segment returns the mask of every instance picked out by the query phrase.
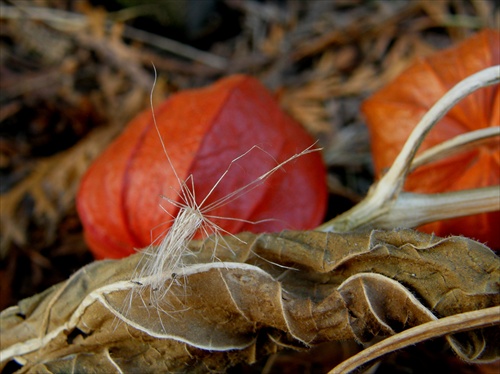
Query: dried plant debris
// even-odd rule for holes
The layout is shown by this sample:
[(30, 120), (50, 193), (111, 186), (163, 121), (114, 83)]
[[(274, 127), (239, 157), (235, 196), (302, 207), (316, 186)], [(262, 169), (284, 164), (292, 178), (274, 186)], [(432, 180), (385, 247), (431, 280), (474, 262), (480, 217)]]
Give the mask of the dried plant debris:
[[(37, 252), (55, 242), (57, 227), (73, 210), (76, 190), (81, 176), (92, 161), (131, 118), (148, 104), (153, 77), (129, 54), (131, 49), (107, 32), (96, 14), (88, 15), (87, 27), (79, 27), (80, 34), (75, 34), (72, 28), (61, 27), (60, 9), (32, 8), (29, 4), (18, 2), (15, 7), (2, 3), (0, 16), (2, 24), (0, 38), (1, 58), (0, 81), (0, 152), (2, 185), (0, 199), (1, 207), (1, 228), (0, 257), (4, 259), (12, 248)], [(118, 64), (120, 58), (127, 61)], [(35, 236), (39, 239), (32, 245)]]
[(31, 197), (33, 204), (32, 218), (45, 228), (48, 242), (52, 242), (58, 225), (74, 203), (74, 198), (81, 177), (88, 167), (90, 163), (102, 150), (117, 132), (117, 127), (104, 127), (95, 130), (79, 143), (66, 151), (39, 161), (30, 175), (21, 182), (15, 188), (4, 194), (0, 195), (0, 203), (2, 207), (0, 214), (1, 219), (0, 226), (2, 233), (0, 244), (0, 257), (4, 259), (12, 242), (19, 246), (26, 246), (29, 241), (26, 230), (28, 225), (26, 214), (22, 208), (25, 199)]
[[(343, 212), (364, 195), (372, 181), (368, 137), (357, 107), (366, 96), (392, 79), (414, 59), (461, 40), (477, 30), (498, 25), (500, 7), (493, 1), (443, 0), (438, 2), (422, 1), (269, 1), (225, 0), (218, 3), (232, 14), (222, 18), (215, 9), (215, 23), (198, 23), (196, 27), (204, 35), (180, 41), (167, 39), (173, 35), (157, 34), (169, 28), (141, 15), (148, 11), (156, 18), (162, 17), (155, 6), (125, 7), (117, 12), (92, 5), (108, 6), (110, 2), (97, 0), (73, 2), (38, 0), (30, 1), (2, 1), (0, 5), (0, 141), (1, 211), (2, 263), (0, 267), (0, 305), (8, 305), (64, 278), (54, 276), (57, 271), (77, 268), (86, 263), (73, 257), (64, 264), (56, 254), (81, 251), (83, 239), (77, 235), (70, 238), (63, 226), (76, 219), (73, 203), (75, 186), (85, 167), (107, 144), (97, 134), (90, 145), (93, 129), (112, 127), (117, 131), (134, 115), (149, 105), (149, 94), (153, 80), (151, 61), (157, 67), (160, 77), (154, 93), (159, 98), (182, 89), (206, 85), (229, 73), (245, 73), (256, 77), (274, 91), (282, 106), (320, 140), (329, 169), (329, 186), (333, 196), (328, 219)], [(257, 344), (230, 356), (226, 351), (214, 354), (169, 340), (157, 341), (177, 347), (184, 363), (186, 350), (193, 352), (193, 361), (204, 367), (224, 367), (243, 361), (243, 352), (257, 358), (277, 349), (276, 341), (271, 342), (257, 323), (253, 336), (264, 336)], [(146, 360), (155, 360), (161, 353), (151, 353), (148, 342), (155, 339), (129, 327), (131, 332), (146, 343), (116, 344), (109, 358), (139, 355)], [(71, 282), (80, 283), (87, 271), (98, 282), (75, 301), (75, 295), (61, 298), (70, 305), (69, 314), (73, 314), (86, 295), (111, 282), (98, 273), (96, 263), (76, 274)], [(90, 345), (88, 357), (84, 355), (86, 345), (75, 348), (74, 364), (87, 357), (94, 362), (96, 346)], [(68, 327), (69, 341), (87, 343), (83, 333)], [(104, 339), (103, 347), (111, 347), (103, 329), (94, 336)], [(227, 19), (234, 23), (230, 33), (223, 29)], [(21, 304), (36, 306), (36, 302), (24, 300)], [(189, 275), (186, 290), (194, 283)], [(38, 318), (25, 311), (31, 321)], [(128, 275), (116, 276), (128, 282)], [(461, 255), (468, 262), (468, 251)], [(281, 331), (272, 327), (273, 335)], [(113, 268), (116, 263), (101, 266)], [(338, 203), (341, 195), (346, 203)]]
[[(156, 290), (141, 287), (141, 279), (130, 279), (142, 255), (138, 254), (122, 260), (95, 262), (83, 268), (67, 280), (0, 313), (2, 341), (1, 366), (17, 364), (20, 372), (86, 372), (96, 367), (109, 372), (192, 372), (223, 371), (237, 363), (253, 361), (286, 347), (311, 347), (326, 341), (349, 340), (369, 344), (427, 322), (469, 311), (478, 311), (500, 305), (500, 260), (493, 252), (480, 243), (461, 237), (440, 238), (408, 230), (345, 234), (332, 234), (317, 232), (288, 232), (258, 235), (247, 233), (225, 238), (227, 246), (217, 245), (209, 239), (190, 243), (192, 255), (185, 259), (188, 264), (167, 280), (170, 290), (160, 302), (154, 298)], [(499, 317), (487, 326), (451, 335), (446, 338), (457, 355), (470, 362), (488, 362), (499, 358)], [(212, 262), (214, 252), (219, 261)]]
[[(19, 196), (30, 180), (35, 180), (36, 170), (44, 169), (46, 162), (40, 158), (60, 153), (73, 146), (96, 126), (121, 125), (146, 106), (152, 84), (151, 61), (157, 66), (161, 78), (156, 90), (159, 97), (186, 88), (208, 84), (228, 73), (244, 73), (254, 75), (276, 92), (281, 104), (313, 134), (324, 148), (331, 176), (331, 192), (337, 196), (344, 196), (351, 204), (364, 194), (372, 180), (368, 137), (358, 113), (359, 104), (366, 95), (385, 84), (405, 68), (413, 59), (462, 39), (476, 29), (495, 26), (499, 14), (494, 2), (442, 1), (436, 5), (412, 1), (384, 2), (342, 1), (278, 2), (226, 1), (222, 7), (239, 22), (228, 36), (224, 34), (225, 21), (221, 18), (213, 25), (204, 24), (207, 20), (189, 20), (189, 15), (165, 18), (184, 20), (187, 33), (189, 23), (196, 21), (196, 30), (204, 30), (209, 37), (191, 38), (204, 50), (132, 27), (147, 18), (151, 24), (171, 30), (154, 6), (130, 7), (117, 12), (105, 10), (106, 2), (78, 2), (72, 5), (59, 2), (40, 0), (35, 3), (24, 1), (1, 3), (0, 116), (2, 123), (0, 143), (0, 169), (3, 179), (2, 193), (12, 190), (12, 196)], [(11, 215), (22, 208), (10, 200), (6, 219), (17, 222), (17, 228), (3, 240), (3, 253), (13, 245), (23, 248), (29, 225), (39, 227), (29, 208), (20, 216)], [(46, 244), (52, 243), (53, 226), (63, 219), (67, 206), (49, 217)], [(34, 204), (44, 205), (44, 201), (36, 201), (42, 194), (33, 194)], [(342, 212), (333, 208), (332, 216)]]

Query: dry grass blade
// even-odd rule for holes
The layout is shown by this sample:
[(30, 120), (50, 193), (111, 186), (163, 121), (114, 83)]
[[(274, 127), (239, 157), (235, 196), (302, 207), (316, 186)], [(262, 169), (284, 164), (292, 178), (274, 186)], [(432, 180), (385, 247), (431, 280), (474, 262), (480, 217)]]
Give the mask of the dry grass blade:
[(445, 335), (483, 327), (500, 325), (500, 307), (492, 307), (488, 308), (459, 314), (446, 317), (417, 326), (404, 331), (394, 336), (388, 338), (364, 350), (345, 361), (330, 371), (329, 374), (341, 374), (351, 372), (359, 368), (363, 365), (388, 353), (431, 339)]

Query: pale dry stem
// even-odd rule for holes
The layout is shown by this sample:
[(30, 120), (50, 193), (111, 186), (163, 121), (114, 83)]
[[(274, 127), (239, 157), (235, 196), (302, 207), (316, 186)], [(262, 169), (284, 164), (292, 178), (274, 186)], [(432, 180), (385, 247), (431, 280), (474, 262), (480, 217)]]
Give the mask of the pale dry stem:
[[(488, 189), (461, 191), (457, 193), (448, 193), (429, 195), (423, 194), (419, 196), (401, 192), (407, 175), (414, 166), (428, 162), (433, 159), (448, 155), (459, 147), (468, 147), (471, 143), (475, 143), (487, 136), (498, 136), (498, 128), (463, 138), (459, 138), (445, 143), (439, 148), (435, 148), (414, 161), (416, 152), (429, 132), (452, 107), (465, 97), (480, 88), (496, 84), (500, 81), (500, 66), (492, 66), (468, 77), (456, 85), (449, 91), (427, 112), (413, 131), (398, 156), (389, 170), (378, 183), (374, 184), (363, 201), (348, 211), (320, 226), (317, 230), (329, 232), (346, 232), (359, 229), (378, 228), (411, 227), (445, 218), (450, 218), (465, 215), (500, 210), (500, 199), (498, 199), (498, 186)], [(435, 217), (431, 215), (436, 205), (442, 208)], [(419, 211), (411, 210), (411, 216), (403, 212), (415, 208), (416, 201)], [(474, 201), (475, 206), (471, 206), (470, 201)], [(450, 208), (443, 211), (446, 207)]]

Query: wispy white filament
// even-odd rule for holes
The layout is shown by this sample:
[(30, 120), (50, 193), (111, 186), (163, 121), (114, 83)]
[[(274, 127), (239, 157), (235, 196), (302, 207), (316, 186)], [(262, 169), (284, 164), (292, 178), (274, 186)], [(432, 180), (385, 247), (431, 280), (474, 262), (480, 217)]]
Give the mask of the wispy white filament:
[[(143, 252), (143, 258), (136, 271), (133, 281), (140, 285), (140, 289), (150, 287), (152, 300), (160, 301), (173, 283), (174, 275), (178, 269), (182, 268), (182, 258), (189, 251), (188, 244), (199, 230), (206, 236), (213, 235), (217, 244), (222, 234), (230, 234), (210, 219), (223, 217), (210, 216), (210, 212), (239, 198), (260, 185), (263, 181), (288, 163), (306, 154), (318, 151), (318, 148), (314, 148), (314, 144), (303, 151), (291, 157), (258, 177), (250, 183), (214, 202), (206, 203), (211, 195), (236, 162), (250, 153), (254, 149), (261, 149), (256, 145), (242, 155), (233, 160), (208, 193), (198, 205), (194, 191), (194, 182), (192, 174), (184, 182), (178, 175), (171, 160), (157, 124), (154, 112), (152, 96), (152, 89), (150, 98), (153, 122), (161, 143), (163, 151), (180, 187), (178, 194), (180, 202), (163, 196), (168, 202), (176, 206), (179, 210), (166, 234), (158, 246), (152, 245)], [(155, 78), (153, 88), (156, 83), (157, 76), (155, 68)], [(239, 220), (238, 218), (226, 218), (233, 220)]]

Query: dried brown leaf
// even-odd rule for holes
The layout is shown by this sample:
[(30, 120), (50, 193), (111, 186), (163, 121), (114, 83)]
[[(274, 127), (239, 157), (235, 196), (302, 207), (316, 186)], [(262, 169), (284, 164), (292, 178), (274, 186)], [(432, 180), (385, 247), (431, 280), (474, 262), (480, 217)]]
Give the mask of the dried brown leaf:
[[(407, 230), (343, 234), (312, 232), (289, 232), (259, 235), (247, 233), (225, 238), (227, 246), (219, 244), (214, 255), (221, 261), (212, 263), (215, 243), (209, 239), (202, 242), (192, 242), (190, 246), (195, 255), (186, 258), (187, 265), (179, 270), (173, 279), (166, 279), (171, 285), (169, 293), (159, 302), (153, 290), (140, 286), (141, 279), (130, 279), (141, 258), (141, 253), (122, 260), (95, 262), (83, 268), (67, 281), (0, 313), (2, 343), (1, 360), (2, 368), (13, 359), (22, 367), (21, 372), (87, 371), (97, 367), (103, 370), (128, 372), (191, 371), (224, 370), (239, 362), (252, 362), (285, 346), (310, 346), (327, 341), (351, 339), (366, 343), (390, 336), (411, 327), (446, 316), (499, 305), (500, 260), (494, 253), (480, 243), (461, 237), (440, 238)], [(470, 361), (485, 362), (500, 358), (497, 342), (500, 332), (498, 318), (492, 326), (447, 337), (459, 357)]]

